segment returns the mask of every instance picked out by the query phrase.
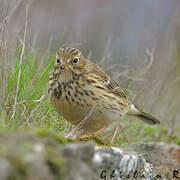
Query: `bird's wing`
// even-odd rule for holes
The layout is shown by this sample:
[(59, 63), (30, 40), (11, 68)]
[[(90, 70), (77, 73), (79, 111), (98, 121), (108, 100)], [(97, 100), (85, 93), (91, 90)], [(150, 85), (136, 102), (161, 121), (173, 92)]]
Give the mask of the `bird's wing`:
[(108, 87), (109, 90), (114, 94), (118, 96), (126, 98), (126, 94), (125, 93), (118, 83), (110, 78), (109, 77), (109, 81), (105, 82), (105, 86)]
[(107, 90), (118, 96), (126, 98), (126, 95), (122, 88), (120, 87), (119, 83), (118, 83), (110, 78), (100, 67), (95, 64), (94, 63), (94, 67), (91, 70), (92, 73), (97, 75), (100, 80), (105, 84), (105, 87), (107, 87)]

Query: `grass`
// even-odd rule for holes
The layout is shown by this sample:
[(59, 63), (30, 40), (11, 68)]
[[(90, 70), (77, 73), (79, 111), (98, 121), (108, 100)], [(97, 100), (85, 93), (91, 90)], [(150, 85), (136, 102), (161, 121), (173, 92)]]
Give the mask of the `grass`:
[[(9, 65), (11, 64), (7, 64), (5, 69), (7, 69), (6, 74), (5, 94), (5, 98), (4, 105), (1, 106), (0, 117), (0, 130), (6, 129), (29, 128), (42, 127), (51, 129), (56, 121), (58, 121), (61, 119), (54, 111), (47, 97), (43, 102), (36, 101), (42, 97), (42, 95), (47, 95), (47, 85), (48, 77), (52, 69), (54, 57), (48, 49), (40, 61), (39, 62), (38, 56), (38, 52), (34, 53), (30, 50), (26, 52), (23, 58), (22, 65), (20, 68), (19, 60), (22, 46), (19, 46), (17, 52), (17, 56), (13, 67)], [(14, 117), (12, 119), (12, 114), (17, 83), (18, 81), (18, 74), (21, 67), (21, 72), (18, 94), (18, 101), (16, 107), (16, 112)], [(26, 120), (29, 119), (29, 122)]]
[[(43, 95), (47, 95), (47, 85), (48, 77), (52, 69), (53, 63), (54, 63), (55, 55), (51, 53), (49, 49), (45, 52), (41, 59), (39, 59), (38, 51), (34, 53), (33, 50), (25, 50), (25, 51), (21, 66), (19, 62), (22, 46), (17, 49), (17, 55), (13, 66), (6, 64), (6, 71), (5, 96), (5, 100), (3, 105), (1, 105), (0, 116), (0, 131), (4, 131), (20, 129), (35, 129), (40, 128), (52, 131), (56, 133), (62, 133), (67, 127), (66, 123), (64, 126), (62, 119), (55, 111), (47, 97), (43, 101), (39, 100)], [(115, 143), (118, 144), (133, 142), (166, 141), (175, 143), (180, 144), (180, 139), (172, 134), (167, 141), (166, 134), (167, 136), (167, 131), (161, 127), (155, 127), (147, 125), (141, 121), (135, 120), (135, 122), (133, 118), (127, 118), (122, 122), (123, 126), (128, 126), (122, 130), (117, 137)], [(16, 112), (14, 117), (12, 117), (14, 101), (18, 79), (18, 73), (21, 67), (22, 72), (20, 77), (18, 95), (17, 99)], [(58, 123), (60, 125), (58, 128)]]

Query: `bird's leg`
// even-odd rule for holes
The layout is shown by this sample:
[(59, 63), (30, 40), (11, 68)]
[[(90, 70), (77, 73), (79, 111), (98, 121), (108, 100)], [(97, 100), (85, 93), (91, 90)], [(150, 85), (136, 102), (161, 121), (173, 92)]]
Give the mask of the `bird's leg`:
[(113, 135), (110, 141), (112, 144), (113, 144), (118, 132), (119, 128), (119, 126), (118, 126), (116, 127), (115, 127)]
[[(104, 126), (96, 132), (95, 133), (89, 136), (89, 137), (94, 137), (104, 132), (103, 132), (106, 127), (106, 126)], [(84, 134), (86, 134), (87, 131), (86, 130), (82, 130), (82, 132), (78, 136), (83, 136)], [(88, 137), (88, 136), (87, 137)]]
[(113, 143), (116, 136), (118, 132), (119, 128), (119, 126), (116, 126), (114, 127), (110, 130), (108, 132), (106, 131), (104, 135), (105, 136), (105, 140), (109, 142)]
[[(106, 126), (105, 125), (97, 131), (91, 135), (86, 135), (88, 136), (82, 137), (85, 138), (92, 139), (100, 134), (105, 130)], [(85, 133), (84, 132), (84, 134), (85, 134)]]
[(104, 124), (104, 126), (93, 134), (94, 137), (100, 134), (105, 130), (106, 126)]
[(82, 132), (77, 136), (84, 136), (82, 135), (86, 134), (87, 131), (86, 130), (82, 130)]

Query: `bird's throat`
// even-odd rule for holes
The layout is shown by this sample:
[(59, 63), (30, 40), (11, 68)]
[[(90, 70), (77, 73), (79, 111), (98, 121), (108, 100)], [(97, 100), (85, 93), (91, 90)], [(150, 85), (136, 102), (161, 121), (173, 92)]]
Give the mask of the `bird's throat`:
[(68, 82), (72, 80), (73, 78), (73, 73), (71, 71), (63, 70), (62, 70), (60, 74), (59, 78), (61, 82)]

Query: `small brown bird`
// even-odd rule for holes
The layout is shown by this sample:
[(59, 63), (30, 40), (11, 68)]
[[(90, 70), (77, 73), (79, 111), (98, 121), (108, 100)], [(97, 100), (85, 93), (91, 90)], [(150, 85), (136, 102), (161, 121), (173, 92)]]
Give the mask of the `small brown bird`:
[(88, 60), (84, 57), (80, 50), (73, 48), (68, 47), (59, 49), (54, 65), (54, 69), (52, 73), (49, 78), (48, 85), (48, 91), (50, 98), (52, 104), (57, 112), (61, 115), (68, 121), (75, 125), (77, 125), (87, 116), (90, 111), (92, 111), (92, 113), (83, 127), (84, 130), (89, 132), (94, 133), (104, 127), (109, 127), (112, 125), (118, 125), (118, 122), (123, 119), (125, 115), (132, 115), (142, 120), (151, 125), (159, 124), (161, 122), (159, 120), (148, 113), (145, 112), (128, 100), (124, 92), (117, 83), (110, 78), (99, 66)]

